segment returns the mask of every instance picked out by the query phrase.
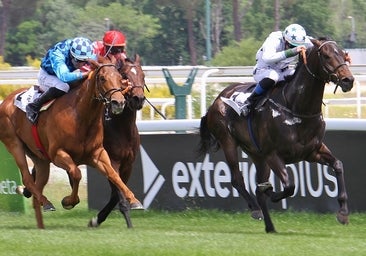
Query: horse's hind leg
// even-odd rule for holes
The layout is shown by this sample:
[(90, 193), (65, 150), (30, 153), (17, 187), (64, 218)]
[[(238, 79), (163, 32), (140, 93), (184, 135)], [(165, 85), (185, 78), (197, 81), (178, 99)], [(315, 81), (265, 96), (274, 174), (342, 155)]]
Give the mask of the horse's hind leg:
[[(36, 186), (39, 192), (40, 191), (43, 195), (43, 190), (48, 181), (49, 177), (49, 163), (41, 160), (39, 161), (35, 160), (34, 163), (34, 167), (36, 171), (34, 171), (34, 176)], [(35, 211), (35, 215), (38, 223), (40, 222), (39, 219), (43, 219), (41, 211), (41, 205), (38, 200), (34, 197), (33, 198), (33, 207)], [(50, 203), (46, 205), (43, 205), (43, 210), (46, 211), (53, 211), (55, 210), (54, 206)], [(38, 227), (44, 229), (43, 220), (40, 226), (39, 224)]]
[(230, 141), (230, 139), (226, 139), (226, 142), (221, 145), (223, 150), (232, 175), (231, 180), (231, 184), (248, 203), (248, 207), (252, 212), (251, 216), (256, 219), (262, 220), (263, 216), (262, 212), (257, 202), (248, 192), (245, 187), (244, 179), (242, 174), (239, 169), (237, 147), (235, 146), (235, 142)]
[(118, 189), (114, 184), (109, 181), (110, 187), (111, 189), (111, 193), (109, 201), (104, 207), (97, 215), (97, 217), (92, 218), (89, 222), (88, 226), (91, 227), (97, 227), (102, 223), (103, 223), (119, 201), (118, 193)]
[(257, 160), (253, 159), (254, 164), (255, 162), (256, 170), (256, 182), (257, 180), (256, 196), (263, 213), (265, 225), (265, 229), (267, 233), (275, 233), (276, 231), (275, 229), (269, 213), (269, 208), (268, 210), (266, 199), (267, 201), (268, 192), (274, 193), (273, 192), (273, 188), (268, 182), (268, 181), (270, 174), (270, 169), (268, 165), (261, 160)]
[(8, 151), (12, 154), (19, 169), (21, 173), (22, 177), (22, 181), (24, 185), (27, 189), (38, 201), (43, 207), (46, 207), (51, 204), (52, 205), (44, 195), (38, 190), (36, 186), (34, 177), (30, 174), (23, 146), (14, 146), (14, 143), (11, 148), (7, 147)]
[[(50, 168), (49, 163), (50, 162), (36, 159), (32, 159), (34, 163), (34, 166), (32, 170), (32, 175), (34, 178), (37, 187), (39, 191), (43, 194), (43, 190), (47, 183), (49, 179)], [(43, 210), (46, 211), (54, 211), (56, 210), (52, 203), (50, 201), (48, 204), (43, 206)]]
[(111, 196), (109, 201), (105, 206), (97, 215), (97, 217), (92, 218), (89, 222), (88, 226), (91, 227), (97, 227), (102, 223), (103, 223), (114, 208), (118, 202), (119, 206), (119, 209), (122, 214), (124, 217), (128, 228), (133, 228), (132, 223), (130, 218), (129, 209), (130, 206), (129, 203), (124, 196), (114, 184), (109, 181), (111, 189)]

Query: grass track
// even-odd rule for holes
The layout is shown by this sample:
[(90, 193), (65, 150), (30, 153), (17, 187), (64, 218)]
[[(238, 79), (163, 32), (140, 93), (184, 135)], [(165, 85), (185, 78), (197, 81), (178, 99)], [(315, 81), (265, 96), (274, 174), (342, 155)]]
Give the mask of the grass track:
[(355, 213), (350, 216), (351, 223), (346, 226), (341, 225), (336, 222), (334, 214), (325, 214), (303, 213), (289, 211), (283, 212), (271, 212), (278, 234), (265, 234), (263, 222), (252, 220), (248, 212), (240, 213), (232, 213), (208, 210), (199, 210), (180, 212), (142, 211), (132, 211), (133, 229), (128, 230), (119, 212), (113, 212), (106, 222), (96, 229), (86, 228), (87, 222), (96, 213), (88, 211), (86, 207), (79, 206), (75, 209), (67, 211), (60, 208), (55, 212), (44, 213), (46, 230), (36, 230), (33, 212), (21, 215), (1, 212), (0, 235), (0, 255), (22, 255), (26, 256), (57, 255), (105, 255), (212, 255), (216, 256), (227, 255), (319, 255), (323, 256), (350, 255), (366, 255), (366, 214)]

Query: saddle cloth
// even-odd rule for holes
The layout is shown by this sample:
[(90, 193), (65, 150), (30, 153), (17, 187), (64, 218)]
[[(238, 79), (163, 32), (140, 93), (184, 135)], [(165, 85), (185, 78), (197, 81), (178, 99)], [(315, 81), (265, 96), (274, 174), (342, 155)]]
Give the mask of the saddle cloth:
[[(15, 96), (14, 101), (14, 105), (16, 106), (24, 112), (26, 112), (26, 106), (30, 103), (32, 102), (39, 97), (43, 93), (37, 85), (33, 85), (33, 86), (29, 88), (29, 89), (22, 92), (21, 92)], [(41, 111), (43, 111), (49, 108), (49, 107), (54, 101), (55, 100), (51, 100), (51, 101), (42, 106)]]

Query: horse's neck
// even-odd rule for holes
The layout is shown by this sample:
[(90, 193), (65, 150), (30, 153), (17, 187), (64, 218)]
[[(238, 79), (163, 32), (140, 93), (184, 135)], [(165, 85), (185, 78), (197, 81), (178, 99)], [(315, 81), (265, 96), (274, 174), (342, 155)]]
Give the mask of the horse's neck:
[(101, 121), (103, 106), (99, 101), (95, 98), (93, 85), (88, 82), (90, 81), (83, 81), (85, 82), (73, 91), (75, 99), (75, 106), (74, 110), (82, 122), (90, 124), (94, 124), (99, 121)]
[(322, 102), (324, 90), (325, 83), (320, 80), (309, 73), (305, 65), (303, 63), (297, 71), (294, 77), (285, 87), (283, 93), (286, 103), (286, 107), (290, 109), (294, 113), (304, 115), (312, 115), (321, 113)]

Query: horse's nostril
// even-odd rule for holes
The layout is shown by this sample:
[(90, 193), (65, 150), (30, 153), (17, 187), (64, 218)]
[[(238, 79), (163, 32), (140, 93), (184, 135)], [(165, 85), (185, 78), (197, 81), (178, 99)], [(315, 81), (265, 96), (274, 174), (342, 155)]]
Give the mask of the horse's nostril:
[(352, 77), (345, 77), (341, 79), (341, 84), (342, 90), (343, 92), (347, 92), (351, 90), (353, 88), (354, 78)]
[(352, 77), (345, 77), (343, 78), (342, 79), (342, 83), (353, 84), (354, 80), (354, 78)]

